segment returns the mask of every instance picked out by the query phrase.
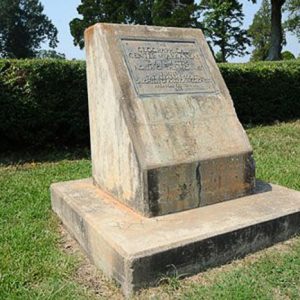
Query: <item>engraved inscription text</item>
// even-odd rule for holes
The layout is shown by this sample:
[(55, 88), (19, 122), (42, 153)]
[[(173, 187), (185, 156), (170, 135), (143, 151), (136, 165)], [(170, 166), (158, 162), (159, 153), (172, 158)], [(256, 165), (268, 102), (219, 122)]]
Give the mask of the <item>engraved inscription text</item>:
[(137, 39), (130, 39), (122, 38), (122, 44), (126, 62), (130, 74), (136, 89), (139, 95), (171, 94), (176, 93), (212, 93), (216, 91), (214, 82), (207, 67), (202, 54), (196, 43), (192, 41), (147, 40)]

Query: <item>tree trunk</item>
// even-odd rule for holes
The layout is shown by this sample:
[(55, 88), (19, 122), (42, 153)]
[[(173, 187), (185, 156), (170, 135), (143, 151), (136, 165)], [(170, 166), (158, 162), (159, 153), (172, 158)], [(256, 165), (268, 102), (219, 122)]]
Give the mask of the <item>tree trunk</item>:
[(223, 63), (227, 62), (226, 59), (226, 39), (225, 41), (226, 35), (226, 31), (224, 22), (224, 18), (222, 21), (222, 39), (220, 49), (221, 47), (221, 58)]
[(221, 47), (221, 54), (222, 62), (225, 62), (223, 63), (227, 62), (226, 59), (226, 54), (225, 47)]
[(271, 46), (269, 50), (268, 56), (266, 60), (274, 61), (276, 60), (280, 60), (281, 58), (282, 42), (283, 38), (282, 33), (282, 23), (281, 25), (282, 18), (282, 14), (281, 9), (285, 1), (286, 0), (271, 0)]

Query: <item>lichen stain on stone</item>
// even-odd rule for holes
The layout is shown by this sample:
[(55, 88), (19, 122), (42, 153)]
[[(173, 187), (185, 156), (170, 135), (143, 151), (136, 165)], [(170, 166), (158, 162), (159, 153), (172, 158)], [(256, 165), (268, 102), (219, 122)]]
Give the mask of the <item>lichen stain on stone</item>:
[(154, 215), (152, 216), (157, 216), (159, 213), (159, 206), (158, 202), (160, 197), (158, 183), (158, 177), (157, 170), (155, 169), (148, 171), (148, 195), (150, 212)]
[[(189, 190), (186, 184), (185, 183), (181, 185), (179, 185), (179, 187), (181, 191), (180, 196), (179, 194), (179, 199), (181, 200), (185, 200), (188, 194), (189, 194)], [(191, 186), (190, 184), (189, 187)]]

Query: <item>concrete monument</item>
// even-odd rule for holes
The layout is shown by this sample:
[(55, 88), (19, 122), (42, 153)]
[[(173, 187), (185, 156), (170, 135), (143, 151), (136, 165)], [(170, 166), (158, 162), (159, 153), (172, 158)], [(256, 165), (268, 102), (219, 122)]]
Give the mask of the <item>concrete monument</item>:
[(146, 216), (156, 216), (176, 212), (243, 196), (252, 192), (254, 188), (254, 162), (252, 156), (252, 150), (247, 137), (237, 118), (231, 98), (201, 31), (193, 29), (174, 29), (134, 26), (118, 26), (102, 24), (86, 30), (86, 42), (92, 154), (93, 168), (93, 178), (96, 185), (136, 211)]
[(208, 266), (219, 264), (288, 237), (299, 230), (300, 220), (300, 193), (280, 187), (259, 183), (255, 186), (255, 166), (249, 141), (237, 117), (230, 95), (201, 31), (197, 29), (187, 29), (105, 24), (97, 24), (85, 31), (87, 66), (92, 164), (92, 179), (55, 184), (51, 187), (53, 208), (92, 259), (104, 272), (118, 281), (127, 296), (133, 290), (154, 283), (160, 274), (167, 273), (170, 265), (176, 266), (177, 272), (194, 273)]

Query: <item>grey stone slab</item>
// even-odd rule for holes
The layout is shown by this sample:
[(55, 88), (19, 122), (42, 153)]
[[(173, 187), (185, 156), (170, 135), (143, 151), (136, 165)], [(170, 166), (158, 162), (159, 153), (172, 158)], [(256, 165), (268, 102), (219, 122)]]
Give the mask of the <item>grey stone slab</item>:
[(107, 24), (96, 24), (86, 30), (85, 35), (91, 140), (92, 174), (95, 184), (123, 203), (145, 216), (152, 217), (212, 204), (253, 193), (255, 180), (255, 166), (252, 154), (252, 149), (246, 134), (238, 119), (228, 90), (200, 29), (176, 28)]
[(133, 291), (142, 287), (155, 284), (162, 274), (171, 274), (175, 266), (177, 274), (193, 274), (209, 267), (221, 264), (288, 238), (300, 231), (300, 192), (275, 185), (258, 182), (255, 194), (212, 205), (163, 216), (151, 218), (143, 217), (113, 198), (93, 184), (92, 179), (81, 180), (52, 184), (51, 189), (52, 207), (95, 264), (105, 272), (109, 277), (114, 278), (121, 284), (125, 295), (129, 295)]

